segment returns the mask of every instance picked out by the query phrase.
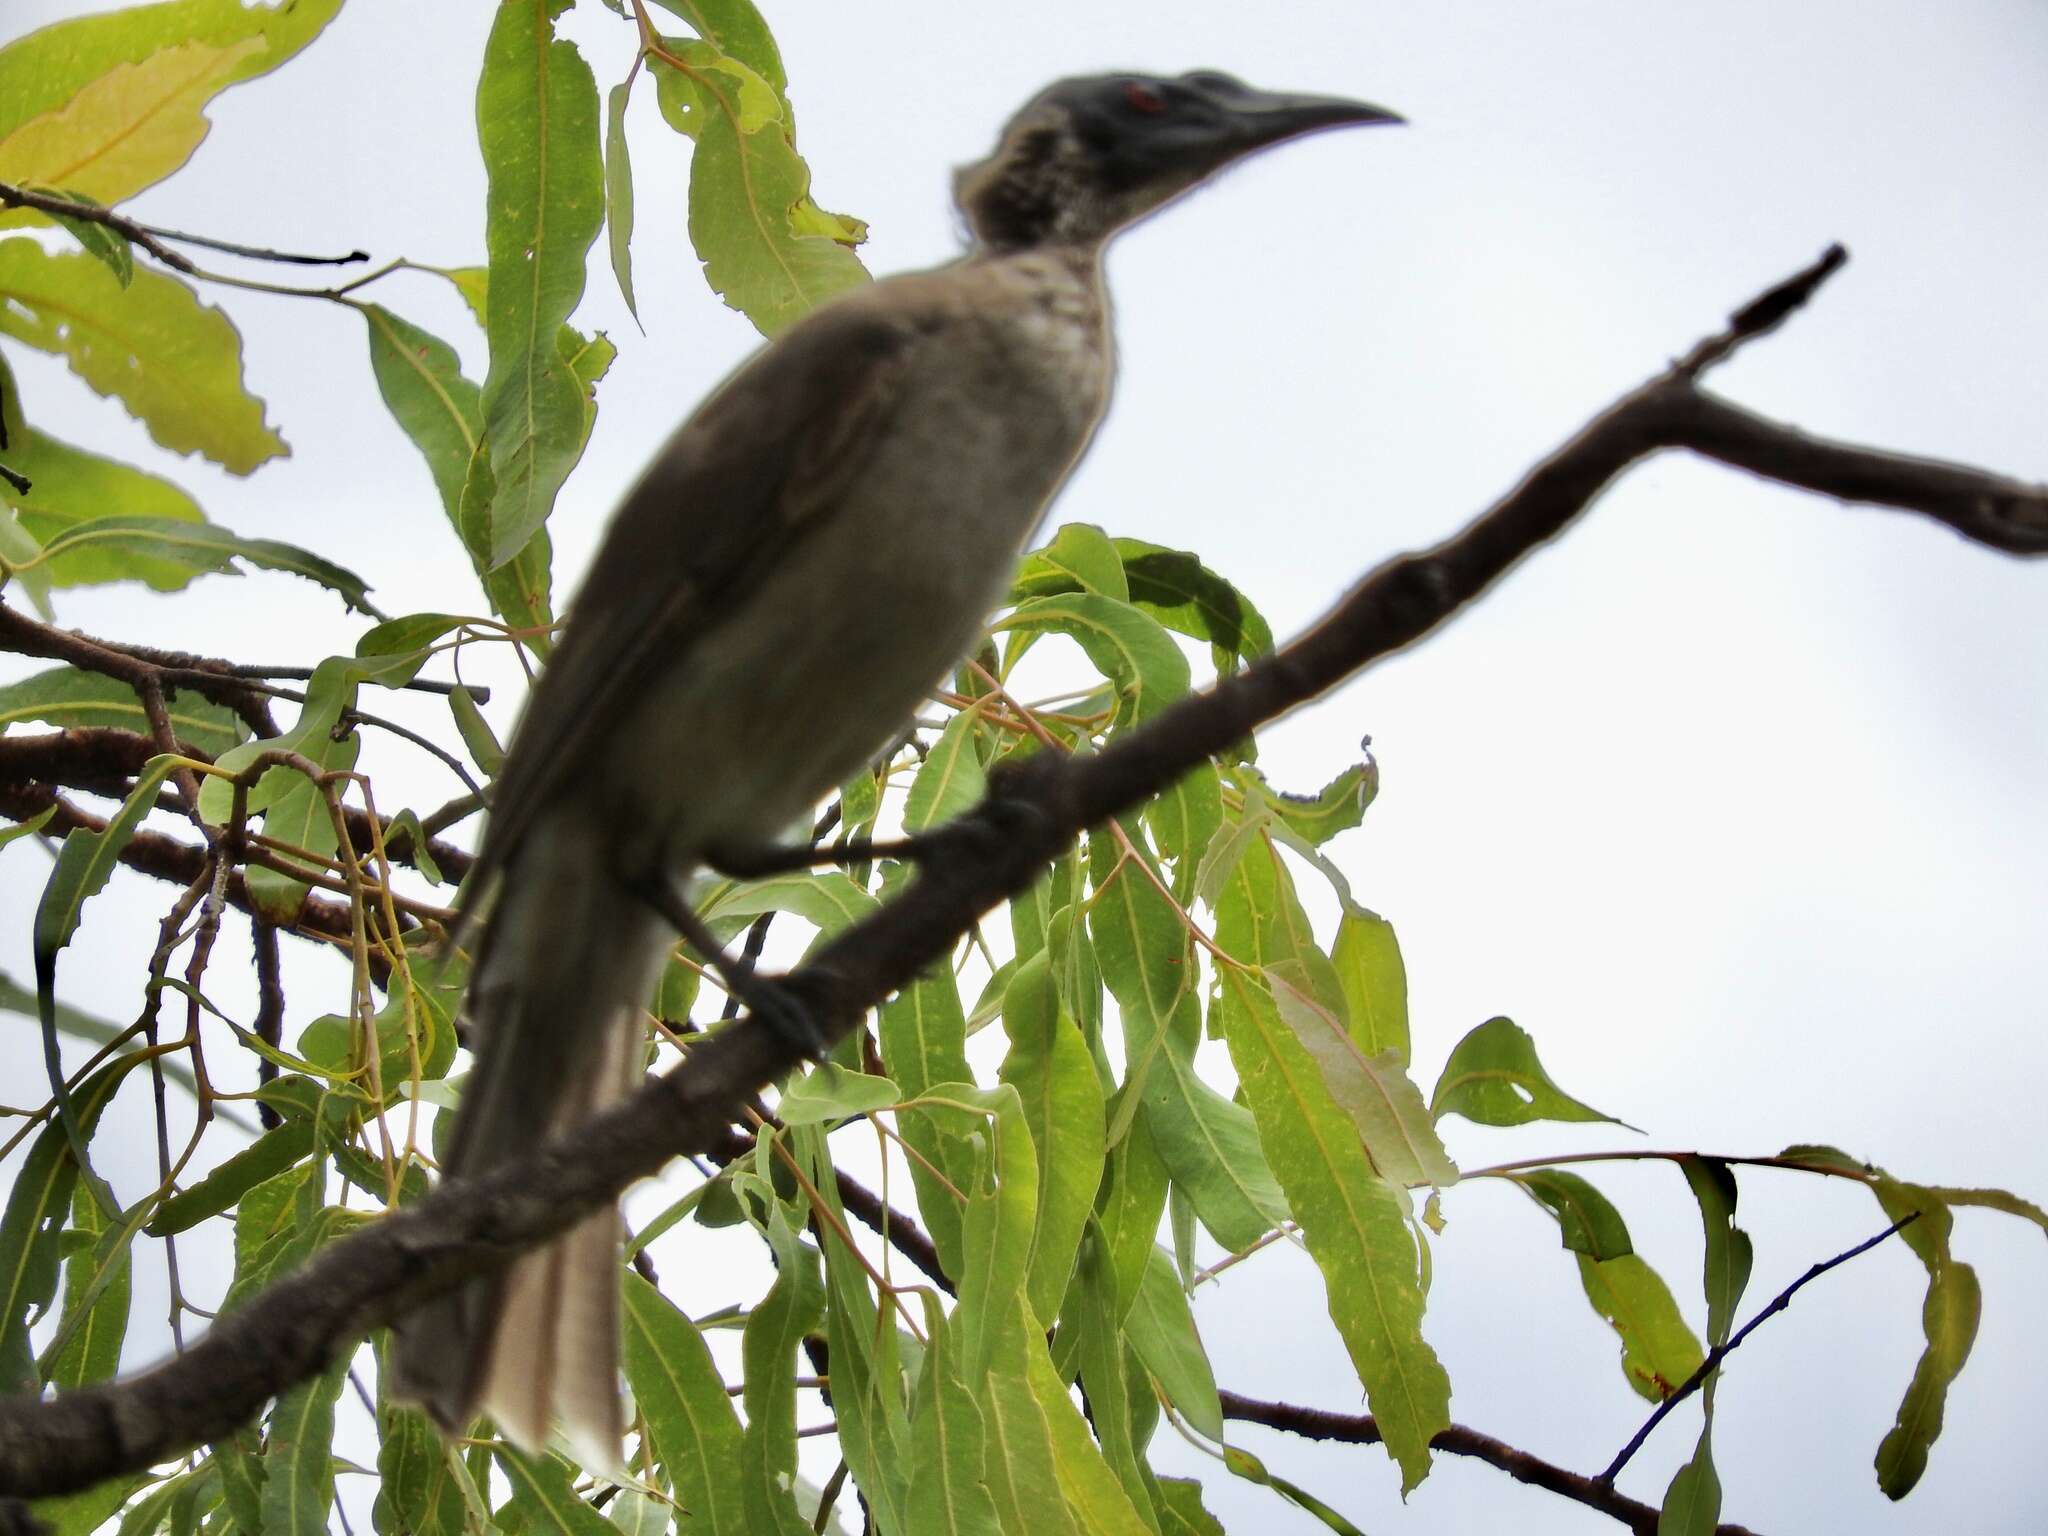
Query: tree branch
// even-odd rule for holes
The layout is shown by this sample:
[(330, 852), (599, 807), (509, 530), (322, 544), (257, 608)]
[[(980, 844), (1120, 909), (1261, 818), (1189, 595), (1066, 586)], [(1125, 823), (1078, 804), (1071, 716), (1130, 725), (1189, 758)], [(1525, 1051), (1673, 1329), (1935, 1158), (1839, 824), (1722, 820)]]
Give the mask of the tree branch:
[(139, 246), (162, 263), (183, 274), (197, 274), (197, 269), (187, 257), (161, 243), (167, 239), (257, 260), (300, 265), (340, 265), (369, 261), (368, 253), (359, 249), (339, 256), (316, 256), (279, 251), (142, 224), (97, 203), (81, 201), (58, 192), (48, 192), (0, 182), (0, 206), (23, 208), (102, 225)]
[[(75, 727), (44, 734), (0, 736), (0, 790), (37, 784), (73, 788), (116, 799), (124, 798), (132, 787), (129, 781), (158, 750), (151, 738), (116, 727)], [(398, 836), (388, 818), (373, 819), (362, 808), (343, 806), (353, 848), (366, 855), (375, 847), (373, 826), (381, 829), (386, 852), (394, 861), (417, 867), (420, 858), (410, 836)], [(426, 851), (447, 878), (458, 884), (473, 864), (473, 853), (430, 836)], [(188, 754), (205, 761), (208, 754), (186, 746)]]
[[(144, 828), (137, 831), (119, 853), (120, 863), (154, 877), (188, 887), (199, 879), (207, 860), (207, 850)], [(55, 814), (42, 830), (47, 835), (62, 836), (76, 830), (103, 832), (106, 821), (71, 804), (45, 786), (0, 784), (0, 813), (19, 821), (29, 819), (54, 805)], [(352, 923), (347, 905), (309, 894), (292, 929), (301, 935), (346, 947), (352, 945)], [(239, 871), (229, 874), (225, 895), (230, 904), (253, 916), (261, 916)]]
[[(121, 1383), (87, 1388), (44, 1402), (20, 1398), (0, 1403), (0, 1494), (68, 1492), (224, 1435), (372, 1328), (559, 1233), (677, 1155), (713, 1151), (743, 1104), (800, 1063), (778, 1032), (740, 1025), (709, 1037), (681, 1064), (575, 1132), (474, 1180), (453, 1182), (328, 1248), (220, 1321), (187, 1353)], [(977, 856), (933, 858), (898, 898), (821, 948), (786, 984), (800, 991), (829, 1039), (851, 1031), (866, 1010), (943, 958), (980, 915), (1028, 885), (1083, 830), (1139, 803), (1196, 764), (1446, 622), (1532, 551), (1557, 536), (1629, 465), (1666, 447), (1726, 450), (1720, 412), (1676, 369), (1640, 387), (1591, 422), (1497, 504), (1444, 544), (1385, 563), (1300, 639), (1083, 758), (1042, 753), (998, 777), (978, 815), (993, 829)], [(1832, 494), (1923, 513), (1995, 547), (2028, 554), (2048, 551), (2048, 491), (1966, 469), (1814, 441), (1758, 418), (1756, 428), (1792, 484), (1825, 478)], [(1743, 311), (1713, 362), (1759, 331), (1754, 310)], [(1802, 298), (1827, 273), (1812, 268), (1793, 284)]]
[[(1658, 1509), (1619, 1493), (1602, 1481), (1571, 1472), (1471, 1428), (1454, 1424), (1431, 1439), (1432, 1449), (1482, 1460), (1523, 1483), (1550, 1491), (1618, 1520), (1640, 1536), (1655, 1536), (1659, 1519)], [(1382, 1437), (1373, 1416), (1344, 1414), (1258, 1400), (1227, 1391), (1220, 1394), (1225, 1417), (1285, 1431), (1307, 1438), (1365, 1445), (1378, 1443)], [(1756, 1536), (1746, 1527), (1724, 1524), (1715, 1527), (1716, 1536)]]
[(1787, 1309), (1793, 1296), (1807, 1284), (1832, 1269), (1872, 1249), (1918, 1218), (1920, 1211), (1909, 1212), (1882, 1231), (1827, 1260), (1815, 1263), (1769, 1302), (1729, 1339), (1709, 1351), (1699, 1367), (1672, 1393), (1662, 1401), (1595, 1481), (1610, 1487), (1660, 1422), (1709, 1379), (1729, 1354), (1737, 1348), (1768, 1318)]

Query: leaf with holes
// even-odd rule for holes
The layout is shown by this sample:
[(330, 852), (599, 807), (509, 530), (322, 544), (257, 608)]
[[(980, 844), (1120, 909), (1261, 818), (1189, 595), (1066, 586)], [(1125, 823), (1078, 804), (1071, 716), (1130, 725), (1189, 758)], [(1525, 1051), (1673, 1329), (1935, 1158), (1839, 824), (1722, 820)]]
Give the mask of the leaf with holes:
[(561, 0), (508, 0), (500, 6), (488, 42), (476, 101), (479, 136), (488, 178), (486, 232), (490, 277), (485, 301), (490, 364), (480, 399), (493, 486), (483, 564), (494, 571), (517, 557), (547, 520), (561, 485), (583, 452), (587, 404), (584, 385), (562, 353), (556, 337), (584, 292), (586, 254), (603, 220), (603, 192), (596, 88), (590, 69), (572, 43), (554, 38), (553, 21)]
[(1543, 1069), (1530, 1036), (1506, 1017), (1496, 1017), (1470, 1031), (1454, 1048), (1436, 1084), (1431, 1101), (1431, 1114), (1438, 1119), (1455, 1112), (1479, 1124), (1507, 1127), (1543, 1120), (1627, 1124), (1563, 1093)]
[(243, 384), (240, 336), (222, 311), (202, 304), (185, 283), (154, 270), (138, 270), (127, 287), (100, 261), (82, 252), (47, 252), (31, 237), (0, 239), (0, 333), (65, 358), (72, 370), (99, 394), (119, 399), (160, 445), (176, 453), (197, 452), (239, 475), (288, 452), (283, 440), (265, 423), (263, 405)]

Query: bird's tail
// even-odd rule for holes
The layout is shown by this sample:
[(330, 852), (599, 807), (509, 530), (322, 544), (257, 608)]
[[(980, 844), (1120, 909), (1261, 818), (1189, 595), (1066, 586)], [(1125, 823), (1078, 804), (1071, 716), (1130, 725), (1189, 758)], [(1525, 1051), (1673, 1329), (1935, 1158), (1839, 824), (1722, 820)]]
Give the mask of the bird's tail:
[[(503, 880), (476, 959), (466, 1003), (477, 1058), (443, 1166), (445, 1176), (477, 1175), (588, 1119), (637, 1085), (643, 1069), (638, 1021), (669, 943), (665, 927), (615, 878), (596, 830), (562, 818), (530, 829)], [(502, 1271), (435, 1300), (395, 1328), (394, 1383), (399, 1395), (421, 1402), (449, 1433), (460, 1433), (478, 1411), (488, 1412), (506, 1436), (529, 1451), (543, 1447), (553, 1418), (590, 1467), (616, 1466), (623, 1432), (618, 1386), (619, 1216), (610, 1206)]]

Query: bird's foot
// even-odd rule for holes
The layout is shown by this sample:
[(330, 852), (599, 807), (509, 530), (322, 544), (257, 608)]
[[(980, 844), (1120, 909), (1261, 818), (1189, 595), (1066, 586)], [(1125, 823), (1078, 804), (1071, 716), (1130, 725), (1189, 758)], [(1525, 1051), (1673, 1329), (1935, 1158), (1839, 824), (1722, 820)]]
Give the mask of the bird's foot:
[(800, 869), (858, 864), (887, 859), (919, 864), (951, 859), (977, 863), (1006, 849), (1016, 839), (1041, 837), (1051, 817), (1035, 798), (1004, 793), (994, 785), (989, 795), (971, 811), (924, 831), (892, 839), (852, 838), (835, 843), (803, 846), (722, 846), (704, 851), (705, 863), (719, 873), (735, 879), (756, 879)]
[(752, 1016), (768, 1026), (784, 1043), (801, 1053), (805, 1059), (828, 1067), (832, 1043), (820, 1024), (818, 1013), (804, 995), (804, 990), (786, 977), (765, 975), (742, 962), (720, 961), (720, 976)]
[(833, 1045), (819, 1022), (818, 1012), (786, 977), (762, 975), (747, 957), (730, 955), (673, 881), (658, 877), (633, 883), (636, 894), (665, 919), (716, 970), (723, 987), (755, 1017), (764, 1021), (782, 1040), (811, 1061), (824, 1062)]

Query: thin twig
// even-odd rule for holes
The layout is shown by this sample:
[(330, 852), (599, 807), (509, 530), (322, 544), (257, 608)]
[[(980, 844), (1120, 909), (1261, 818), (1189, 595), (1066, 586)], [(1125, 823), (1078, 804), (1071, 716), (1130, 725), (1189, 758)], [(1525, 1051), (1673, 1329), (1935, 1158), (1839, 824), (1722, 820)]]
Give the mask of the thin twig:
[[(1572, 1472), (1483, 1433), (1454, 1424), (1431, 1439), (1431, 1449), (1482, 1460), (1523, 1483), (1550, 1491), (1622, 1522), (1640, 1536), (1655, 1536), (1660, 1511), (1626, 1496), (1592, 1478)], [(1227, 1390), (1219, 1393), (1225, 1418), (1255, 1423), (1311, 1439), (1366, 1445), (1378, 1443), (1383, 1439), (1373, 1416), (1338, 1413), (1254, 1399)], [(1716, 1536), (1755, 1536), (1746, 1527), (1725, 1524), (1715, 1527)]]
[(181, 273), (191, 274), (198, 270), (188, 257), (164, 245), (146, 226), (98, 205), (0, 182), (0, 205), (27, 209), (102, 225), (127, 239), (167, 266)]
[(1764, 1321), (1787, 1308), (1793, 1296), (1809, 1282), (1877, 1246), (1918, 1218), (1920, 1212), (1913, 1210), (1878, 1233), (1830, 1259), (1815, 1264), (1785, 1288), (1724, 1343), (1710, 1350), (1699, 1367), (1668, 1397), (1661, 1402), (1595, 1481), (1610, 1487), (1656, 1427), (1684, 1400), (1701, 1387), (1727, 1357)]

